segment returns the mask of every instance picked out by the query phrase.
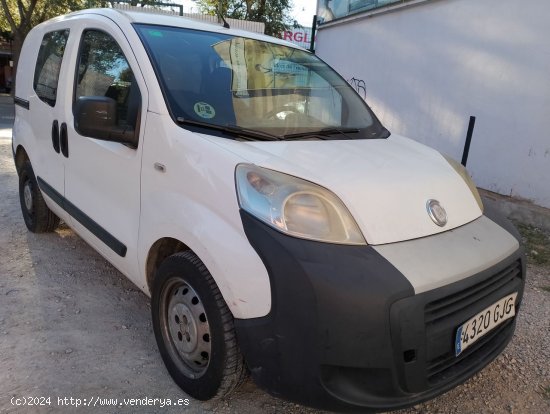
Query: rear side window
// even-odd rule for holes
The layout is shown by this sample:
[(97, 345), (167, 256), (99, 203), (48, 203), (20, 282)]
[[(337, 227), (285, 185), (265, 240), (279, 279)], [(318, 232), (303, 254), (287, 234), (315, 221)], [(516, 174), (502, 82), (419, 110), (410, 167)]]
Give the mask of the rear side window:
[(62, 30), (48, 33), (44, 35), (39, 51), (35, 69), (33, 87), (39, 98), (50, 106), (55, 106), (57, 94), (59, 76), (65, 48), (69, 34), (69, 30)]
[(82, 97), (98, 96), (111, 98), (116, 102), (117, 112), (117, 126), (124, 128), (135, 128), (141, 100), (139, 89), (132, 71), (125, 56), (117, 42), (111, 36), (104, 32), (96, 30), (88, 30), (83, 35), (81, 43), (78, 61), (75, 97), (75, 101)]

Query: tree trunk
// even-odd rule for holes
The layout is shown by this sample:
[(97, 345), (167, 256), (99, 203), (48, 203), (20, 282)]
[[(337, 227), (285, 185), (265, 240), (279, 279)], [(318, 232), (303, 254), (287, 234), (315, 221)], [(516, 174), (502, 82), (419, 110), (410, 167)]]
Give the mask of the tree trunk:
[(13, 40), (12, 47), (13, 45), (12, 54), (13, 65), (12, 72), (12, 82), (11, 97), (15, 96), (15, 92), (17, 79), (16, 78), (18, 65), (22, 47), (25, 36), (19, 31), (15, 31), (13, 34)]

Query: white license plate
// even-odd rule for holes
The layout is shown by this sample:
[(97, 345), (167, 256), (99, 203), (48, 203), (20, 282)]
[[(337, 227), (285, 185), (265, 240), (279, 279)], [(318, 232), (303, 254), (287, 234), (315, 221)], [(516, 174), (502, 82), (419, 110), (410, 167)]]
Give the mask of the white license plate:
[(517, 291), (501, 299), (477, 314), (457, 328), (455, 339), (455, 356), (459, 355), (466, 349), (487, 333), (506, 320), (515, 315), (515, 302), (517, 295)]

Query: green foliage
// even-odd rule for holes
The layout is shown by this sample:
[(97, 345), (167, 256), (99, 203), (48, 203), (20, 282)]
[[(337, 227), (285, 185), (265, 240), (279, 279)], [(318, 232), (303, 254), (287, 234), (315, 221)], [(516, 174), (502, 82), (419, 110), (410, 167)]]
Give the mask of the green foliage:
[(88, 1), (84, 0), (0, 0), (0, 30), (5, 31), (20, 31), (24, 36), (34, 26), (50, 18), (76, 10), (86, 8)]
[(538, 265), (545, 265), (550, 263), (550, 235), (542, 230), (538, 228), (518, 222), (514, 223), (521, 234), (525, 245), (527, 255), (531, 262)]
[[(0, 0), (0, 38), (7, 39), (14, 42), (12, 44), (14, 66), (13, 70), (14, 76), (16, 73), (20, 54), (24, 39), (31, 29), (38, 24), (57, 16), (87, 8), (102, 7), (110, 7), (114, 1), (98, 0)], [(132, 5), (151, 5), (162, 2), (162, 0), (145, 0), (141, 1), (133, 0), (128, 2)], [(11, 89), (13, 94), (14, 88)]]
[(213, 15), (218, 15), (218, 11), (225, 17), (243, 20), (256, 21), (265, 23), (265, 33), (269, 35), (276, 36), (293, 26), (293, 21), (289, 13), (292, 6), (291, 0), (197, 0), (197, 4), (202, 13)]
[[(108, 7), (112, 6), (113, 1), (99, 0), (0, 0), (0, 32), (18, 32), (23, 37), (36, 25), (44, 21), (57, 16), (82, 9), (98, 7)], [(146, 0), (138, 1), (136, 0), (127, 2), (133, 5), (153, 5), (163, 0)]]

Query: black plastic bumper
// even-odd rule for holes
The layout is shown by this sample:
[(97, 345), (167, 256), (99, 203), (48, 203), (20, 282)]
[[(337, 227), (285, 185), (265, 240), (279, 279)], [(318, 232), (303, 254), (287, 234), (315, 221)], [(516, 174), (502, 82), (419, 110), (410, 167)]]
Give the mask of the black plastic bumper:
[(257, 384), (273, 395), (314, 407), (338, 411), (375, 411), (402, 408), (434, 397), (464, 381), (480, 370), (503, 350), (513, 335), (515, 319), (510, 320), (489, 333), (457, 358), (454, 354), (454, 337), (456, 329), (460, 324), (507, 294), (518, 291), (517, 304), (522, 300), (525, 264), (521, 249), (494, 267), (464, 280), (418, 295), (405, 277), (370, 246), (344, 246), (297, 239), (280, 233), (241, 210), (244, 228), (249, 241), (264, 262), (270, 277), (272, 292), (272, 309), (267, 317), (235, 321), (240, 346), (252, 375)]

